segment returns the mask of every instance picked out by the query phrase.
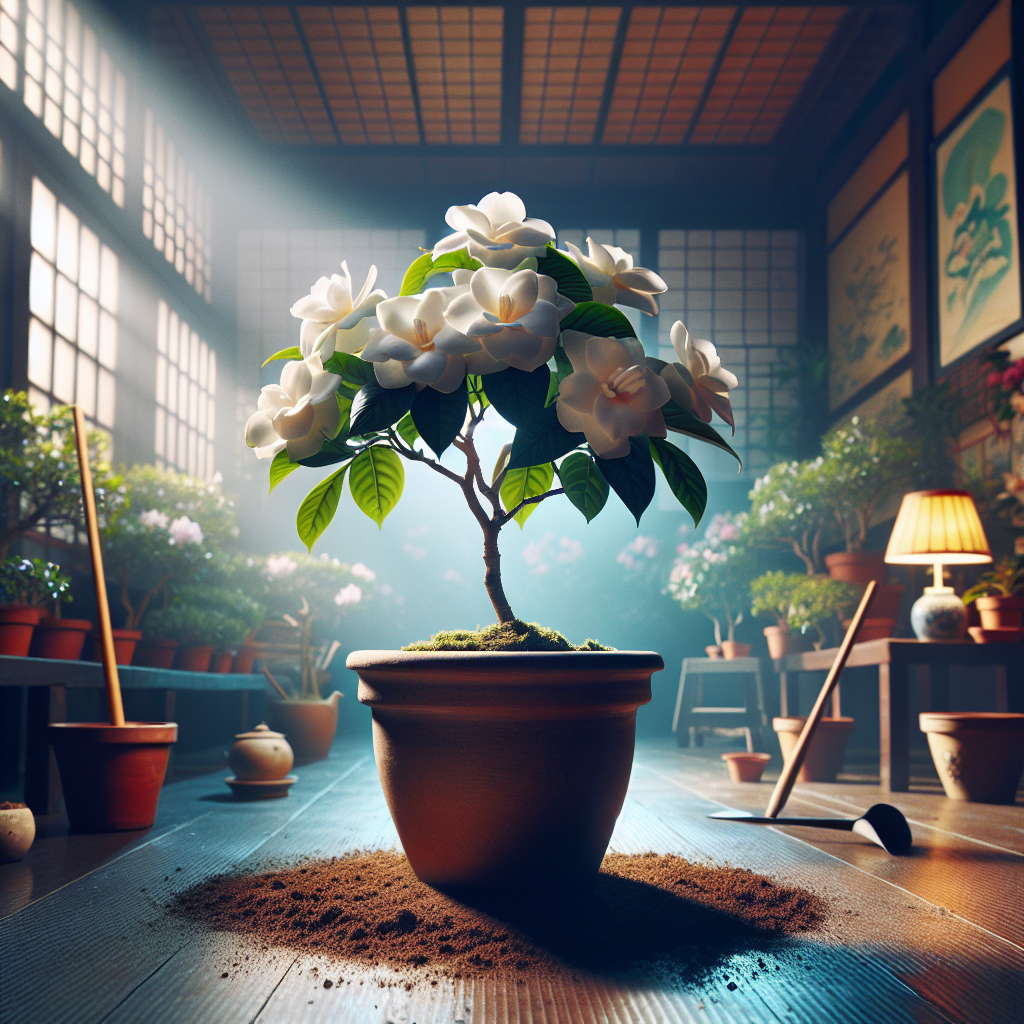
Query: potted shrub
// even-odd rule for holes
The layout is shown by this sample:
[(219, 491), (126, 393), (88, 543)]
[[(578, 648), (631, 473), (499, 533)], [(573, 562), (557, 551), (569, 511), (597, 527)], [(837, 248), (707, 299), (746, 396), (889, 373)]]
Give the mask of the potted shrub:
[[(516, 619), (502, 581), (498, 535), (510, 521), (523, 522), (539, 503), (562, 494), (590, 521), (615, 491), (638, 521), (654, 494), (656, 465), (681, 503), (700, 520), (707, 490), (694, 462), (665, 438), (670, 428), (730, 449), (709, 423), (714, 410), (729, 412), (728, 392), (737, 380), (722, 368), (712, 343), (690, 337), (680, 322), (670, 332), (678, 363), (646, 358), (627, 318), (593, 292), (654, 311), (664, 283), (621, 250), (602, 246), (598, 262), (585, 267), (554, 248), (554, 230), (544, 221), (528, 219), (519, 197), (492, 193), (473, 206), (451, 207), (446, 218), (456, 232), (413, 262), (395, 299), (372, 291), (372, 276), (354, 298), (348, 273), (321, 280), (291, 310), (302, 322), (299, 347), (272, 356), (287, 360), (279, 385), (267, 386), (246, 426), (246, 442), (271, 463), (272, 483), (300, 466), (335, 467), (313, 489), (297, 510), (298, 534), (310, 548), (332, 519), (346, 479), (356, 505), (380, 525), (403, 494), (406, 462), (439, 474), (459, 490), (483, 535), (484, 585), (499, 622), (478, 634), (449, 633), (416, 650), (354, 652), (346, 663), (360, 674), (359, 700), (371, 706), (378, 770), (403, 847), (421, 880), (453, 888), (548, 881), (597, 872), (624, 796), (632, 762), (636, 708), (650, 699), (650, 674), (664, 665), (657, 654), (572, 648), (564, 638)], [(515, 431), (491, 473), (482, 465), (474, 434), (482, 421), (500, 414)], [(451, 287), (426, 287), (433, 277), (450, 271)], [(374, 311), (381, 328), (370, 333), (363, 320)], [(439, 458), (452, 446), (460, 457), (456, 466)]]
[(770, 616), (776, 623), (763, 629), (768, 644), (769, 656), (774, 660), (779, 660), (801, 649), (798, 634), (799, 629), (795, 607), (795, 595), (801, 582), (809, 578), (800, 574), (788, 574), (780, 571), (766, 573), (750, 582), (751, 610), (755, 616)]
[[(816, 650), (820, 650), (826, 643), (834, 647), (838, 642), (838, 627), (846, 628), (849, 616), (857, 606), (861, 591), (857, 585), (823, 576), (802, 577), (793, 595), (793, 608), (790, 620), (791, 627), (804, 636), (812, 635), (811, 643)], [(890, 620), (864, 619), (858, 637), (861, 642), (881, 636), (889, 636), (895, 623)]]
[[(5, 559), (0, 564), (0, 653), (24, 656), (29, 654), (35, 633), (45, 636), (35, 637), (37, 645), (42, 640), (42, 648), (34, 652), (40, 657), (77, 658), (91, 622), (68, 619), (66, 630), (49, 630), (41, 626), (49, 606), (59, 613), (59, 603), (71, 601), (70, 586), (71, 578), (62, 572), (58, 566), (37, 558), (31, 559), (14, 557)], [(77, 653), (67, 653), (63, 648), (77, 645)]]
[(963, 599), (966, 604), (974, 603), (980, 617), (982, 629), (1020, 629), (1024, 623), (1024, 558), (1011, 558), (1007, 556), (992, 570), (982, 575), (976, 584), (965, 593)]
[[(749, 655), (750, 645), (736, 643), (735, 628), (743, 619), (745, 585), (752, 569), (753, 559), (741, 541), (746, 515), (727, 513), (712, 518), (701, 540), (691, 545), (680, 544), (670, 574), (667, 591), (683, 610), (699, 611), (713, 622), (716, 645), (726, 659)], [(723, 623), (726, 627), (725, 639), (722, 632)]]
[(22, 563), (22, 572), (27, 578), (27, 593), (23, 596), (27, 603), (41, 610), (42, 614), (34, 632), (30, 654), (37, 657), (64, 660), (77, 660), (81, 655), (86, 637), (92, 628), (91, 620), (70, 619), (61, 616), (61, 604), (72, 601), (70, 589), (71, 577), (63, 573), (57, 565), (37, 559), (24, 559)]

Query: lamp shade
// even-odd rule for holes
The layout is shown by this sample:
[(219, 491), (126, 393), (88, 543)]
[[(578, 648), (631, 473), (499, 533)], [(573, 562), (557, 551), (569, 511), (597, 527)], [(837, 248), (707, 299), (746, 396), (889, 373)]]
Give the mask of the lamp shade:
[(972, 496), (966, 492), (951, 490), (931, 490), (908, 493), (903, 498), (885, 554), (885, 562), (900, 564), (977, 564), (991, 562), (992, 556)]

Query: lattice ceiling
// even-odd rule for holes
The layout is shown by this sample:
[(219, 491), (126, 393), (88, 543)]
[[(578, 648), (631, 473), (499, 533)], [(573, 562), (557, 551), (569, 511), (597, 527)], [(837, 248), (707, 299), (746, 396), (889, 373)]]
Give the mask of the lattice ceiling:
[(803, 6), (639, 6), (624, 3), (620, 6), (514, 6), (209, 5), (153, 7), (153, 46), (171, 60), (206, 60), (230, 87), (259, 137), (273, 143), (367, 146), (418, 145), (667, 145), (734, 146), (771, 144), (847, 17), (848, 7)]

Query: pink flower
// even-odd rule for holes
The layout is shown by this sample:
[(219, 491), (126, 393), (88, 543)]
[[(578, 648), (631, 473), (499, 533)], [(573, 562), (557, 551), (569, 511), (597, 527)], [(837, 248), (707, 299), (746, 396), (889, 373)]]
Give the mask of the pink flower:
[(353, 576), (360, 578), (368, 582), (373, 582), (376, 578), (376, 573), (360, 562), (351, 566), (351, 572)]
[(182, 545), (189, 543), (200, 545), (203, 541), (203, 534), (199, 524), (191, 520), (185, 515), (171, 522), (169, 529), (170, 534), (169, 545)]
[(334, 601), (337, 606), (344, 606), (359, 603), (362, 599), (362, 590), (357, 584), (349, 584), (341, 589), (334, 597)]
[(268, 575), (275, 578), (287, 576), (294, 572), (297, 568), (297, 563), (286, 555), (272, 555), (267, 558), (265, 571)]
[(1000, 371), (991, 371), (986, 378), (986, 383), (989, 388), (996, 388), (1000, 386), (1002, 382), (1003, 376)]

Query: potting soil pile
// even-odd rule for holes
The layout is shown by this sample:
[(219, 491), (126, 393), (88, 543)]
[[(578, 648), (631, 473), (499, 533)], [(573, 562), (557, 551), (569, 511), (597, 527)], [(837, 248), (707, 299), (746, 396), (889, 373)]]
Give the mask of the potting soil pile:
[(172, 908), (189, 919), (215, 929), (245, 933), (270, 945), (283, 945), (373, 967), (424, 974), (434, 978), (480, 975), (592, 973), (619, 975), (658, 968), (693, 979), (740, 949), (767, 948), (773, 938), (815, 929), (826, 919), (826, 903), (809, 891), (785, 886), (744, 869), (695, 864), (673, 855), (608, 855), (596, 881), (578, 890), (541, 893), (536, 898), (455, 900), (418, 881), (404, 856), (390, 851), (372, 851), (336, 859), (312, 861), (259, 875), (219, 876), (180, 894)]
[(21, 809), (27, 808), (27, 804), (20, 802), (5, 801), (0, 803), (0, 811), (8, 810)]

